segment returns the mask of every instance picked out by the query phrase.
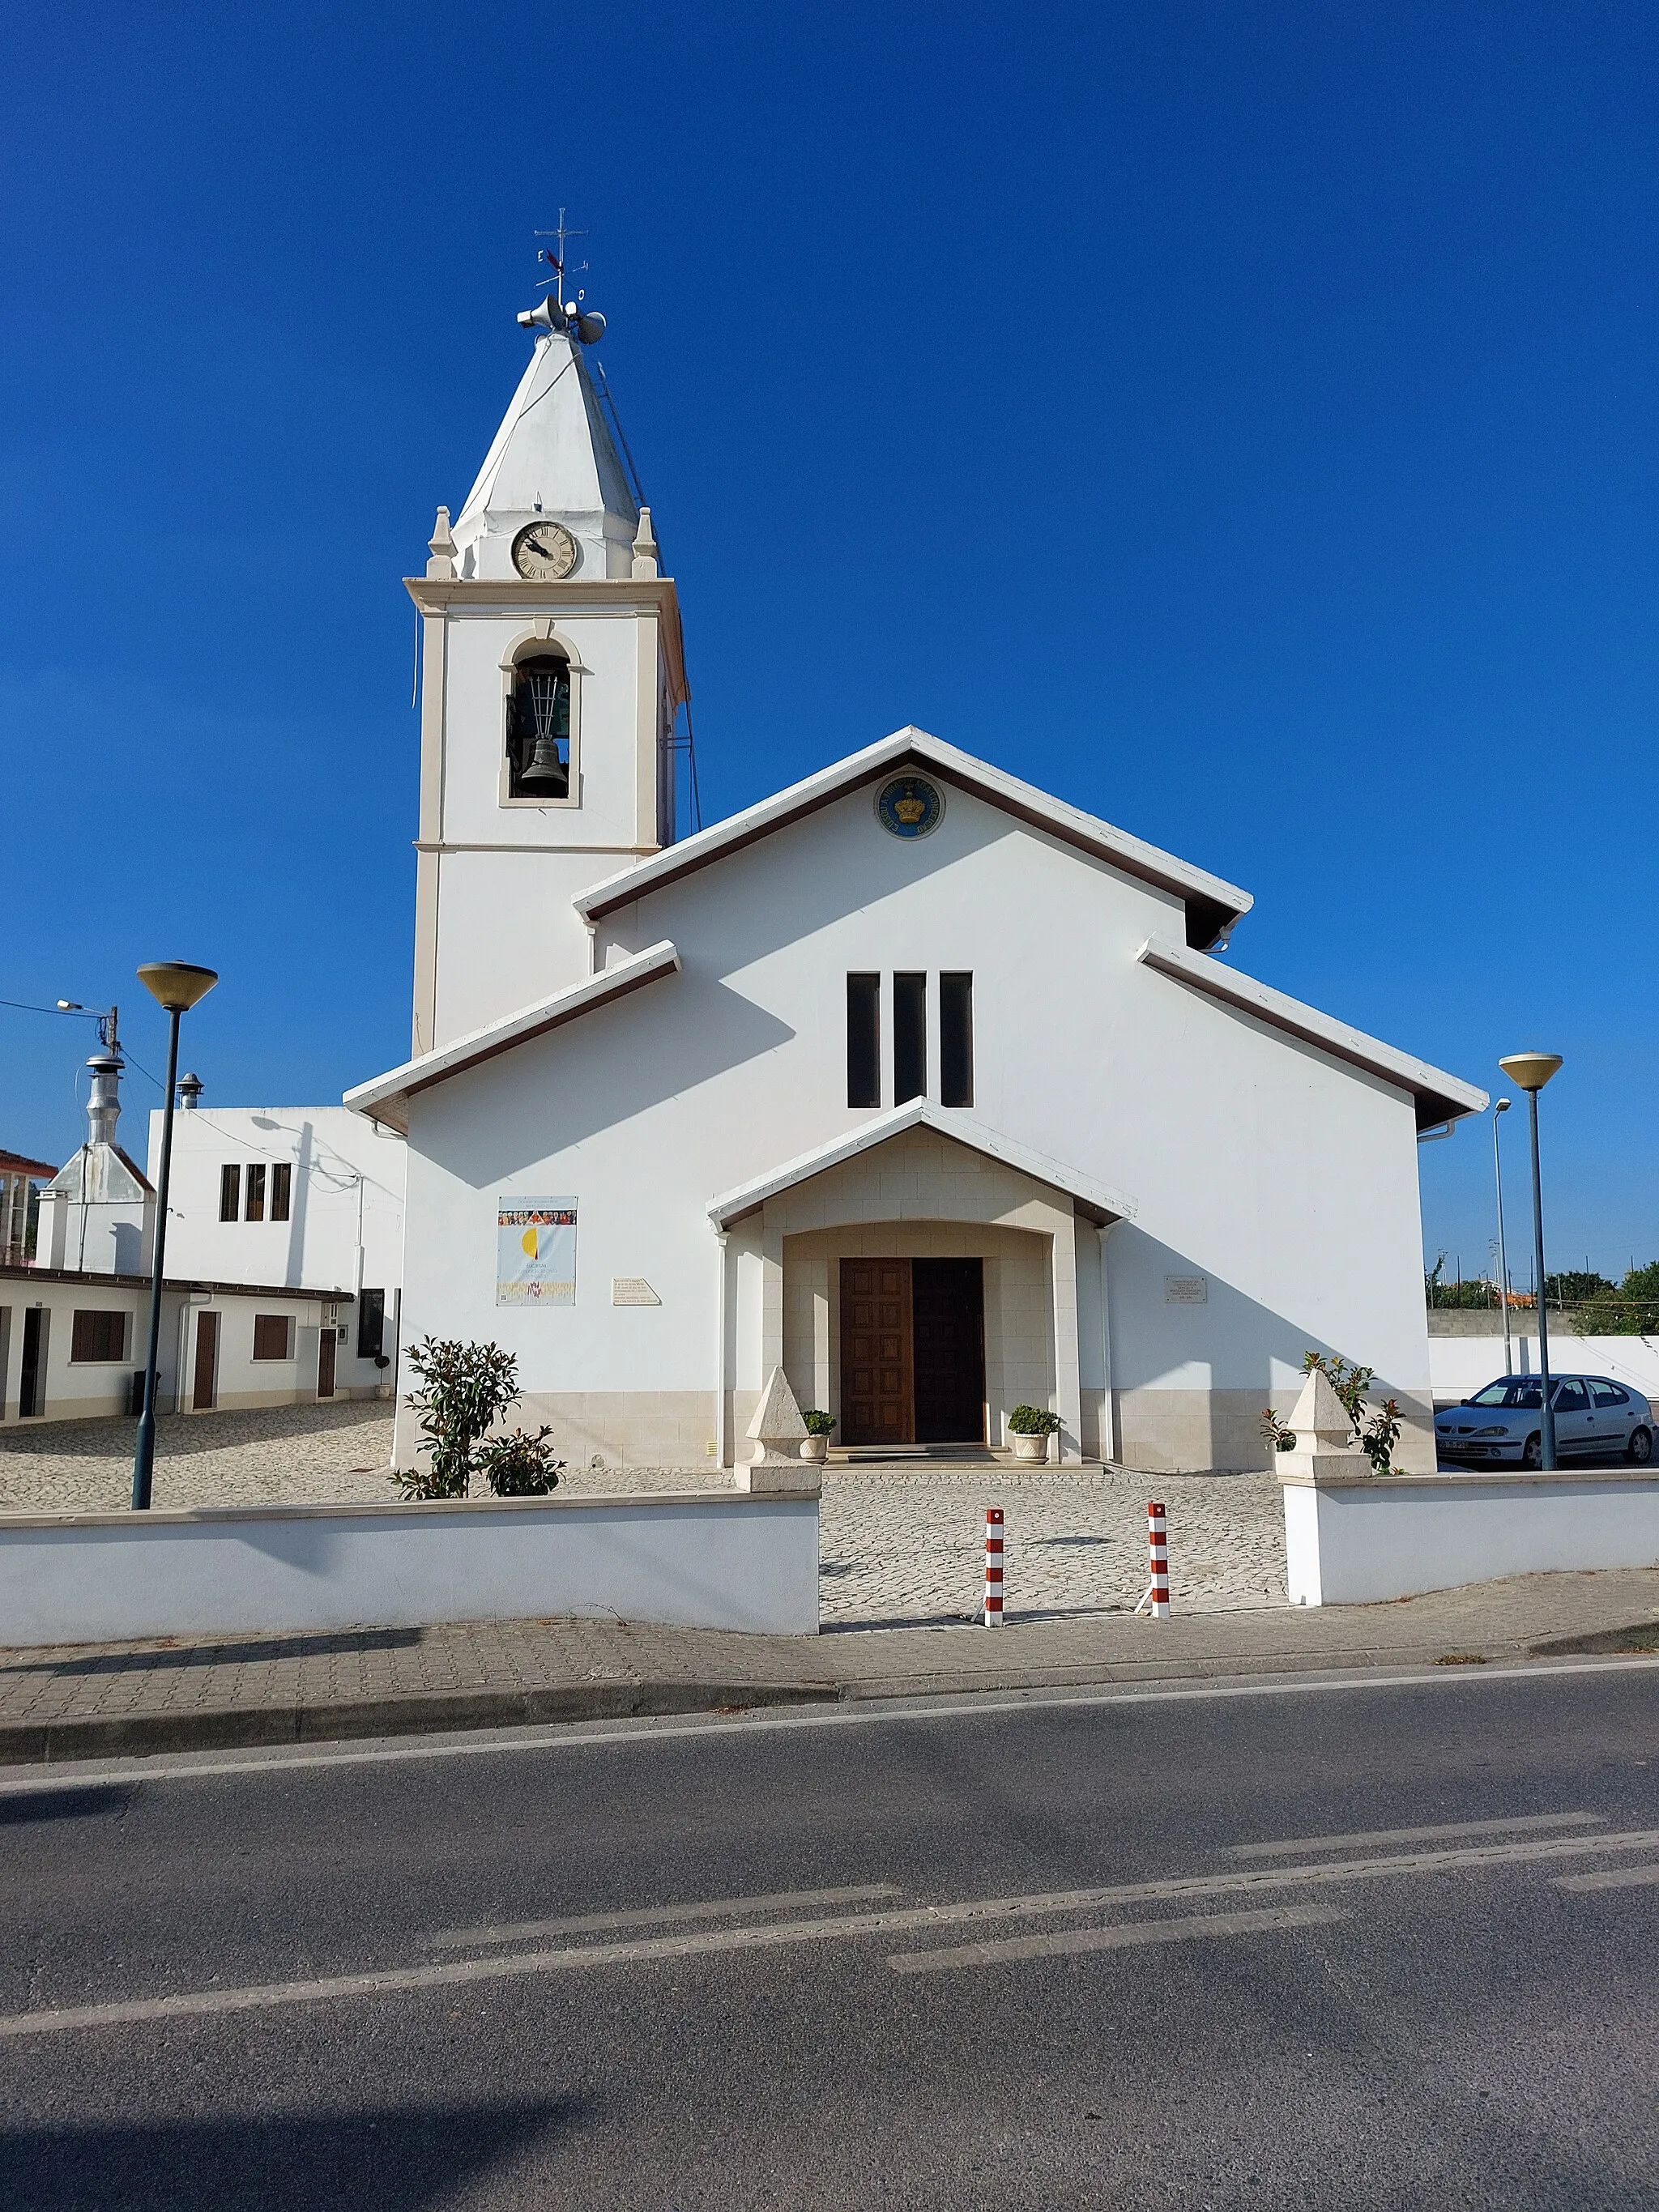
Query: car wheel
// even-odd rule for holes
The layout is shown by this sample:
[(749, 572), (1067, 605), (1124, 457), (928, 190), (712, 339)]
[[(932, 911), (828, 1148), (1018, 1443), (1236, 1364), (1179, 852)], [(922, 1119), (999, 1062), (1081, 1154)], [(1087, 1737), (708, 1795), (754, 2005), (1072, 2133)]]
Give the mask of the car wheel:
[(1527, 1438), (1522, 1455), (1522, 1465), (1527, 1469), (1538, 1469), (1541, 1468), (1541, 1438), (1539, 1432), (1534, 1432)]
[(1646, 1426), (1638, 1426), (1632, 1433), (1627, 1443), (1626, 1455), (1628, 1461), (1637, 1465), (1645, 1465), (1651, 1460), (1653, 1447), (1653, 1437), (1650, 1431)]

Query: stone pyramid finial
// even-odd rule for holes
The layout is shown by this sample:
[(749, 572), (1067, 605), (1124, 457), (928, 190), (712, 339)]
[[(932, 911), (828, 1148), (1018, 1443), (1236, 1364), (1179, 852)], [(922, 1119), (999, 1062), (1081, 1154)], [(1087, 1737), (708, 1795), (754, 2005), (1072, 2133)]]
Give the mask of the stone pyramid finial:
[(1297, 1435), (1298, 1452), (1351, 1451), (1358, 1449), (1353, 1424), (1328, 1377), (1322, 1370), (1310, 1371), (1288, 1424)]
[(781, 1365), (773, 1369), (746, 1432), (756, 1446), (750, 1460), (735, 1471), (738, 1487), (752, 1491), (788, 1491), (816, 1495), (822, 1488), (817, 1466), (800, 1460), (799, 1448), (806, 1433), (796, 1397)]
[(781, 1366), (773, 1370), (746, 1433), (760, 1446), (750, 1462), (757, 1464), (773, 1458), (798, 1459), (798, 1447), (806, 1432), (796, 1398)]
[(434, 533), (428, 543), (429, 557), (426, 570), (427, 576), (451, 580), (455, 574), (456, 544), (451, 531), (450, 513), (446, 506), (439, 506)]
[(641, 506), (638, 527), (633, 544), (632, 576), (636, 579), (655, 578), (659, 574), (659, 549), (654, 538), (649, 506)]

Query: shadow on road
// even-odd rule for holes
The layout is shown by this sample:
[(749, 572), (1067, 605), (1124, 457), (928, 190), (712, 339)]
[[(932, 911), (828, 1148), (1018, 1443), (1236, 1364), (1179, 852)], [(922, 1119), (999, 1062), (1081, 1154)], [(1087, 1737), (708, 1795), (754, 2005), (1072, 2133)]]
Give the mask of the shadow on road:
[(295, 2112), (246, 2118), (56, 2126), (0, 2131), (0, 2165), (9, 2212), (173, 2212), (189, 2205), (225, 2212), (420, 2212), (422, 2208), (453, 2203), (488, 2169), (540, 2136), (568, 2134), (581, 2117), (578, 2102), (568, 2099), (514, 2106), (385, 2109), (351, 2115)]

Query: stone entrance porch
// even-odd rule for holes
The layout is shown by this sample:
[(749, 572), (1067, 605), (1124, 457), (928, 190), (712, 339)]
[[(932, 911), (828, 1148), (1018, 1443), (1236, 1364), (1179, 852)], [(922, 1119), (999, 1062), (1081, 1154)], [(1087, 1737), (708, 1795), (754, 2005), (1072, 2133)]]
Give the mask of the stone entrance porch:
[[(983, 1399), (978, 1431), (930, 1441), (981, 1450), (1006, 1446), (1007, 1415), (1022, 1401), (1053, 1409), (1060, 1420), (1057, 1455), (1064, 1464), (1113, 1455), (1103, 1239), (1127, 1205), (1066, 1170), (1006, 1142), (967, 1116), (916, 1103), (710, 1206), (723, 1251), (721, 1461), (726, 1465), (771, 1368), (781, 1364), (799, 1402), (848, 1420), (850, 1378), (844, 1370), (849, 1263), (975, 1262), (982, 1291)], [(896, 1447), (918, 1443), (915, 1371), (913, 1306), (910, 1373), (895, 1386), (908, 1415), (890, 1431)], [(884, 1271), (894, 1281), (902, 1273), (912, 1297), (914, 1279), (908, 1267)]]

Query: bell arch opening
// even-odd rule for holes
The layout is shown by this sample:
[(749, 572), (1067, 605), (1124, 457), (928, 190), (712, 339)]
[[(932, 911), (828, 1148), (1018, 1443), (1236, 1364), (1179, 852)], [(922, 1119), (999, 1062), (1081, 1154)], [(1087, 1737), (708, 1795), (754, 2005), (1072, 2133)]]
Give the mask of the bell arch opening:
[(506, 749), (509, 798), (529, 799), (565, 799), (571, 790), (571, 669), (563, 653), (542, 646), (517, 658), (513, 665), (507, 699)]

